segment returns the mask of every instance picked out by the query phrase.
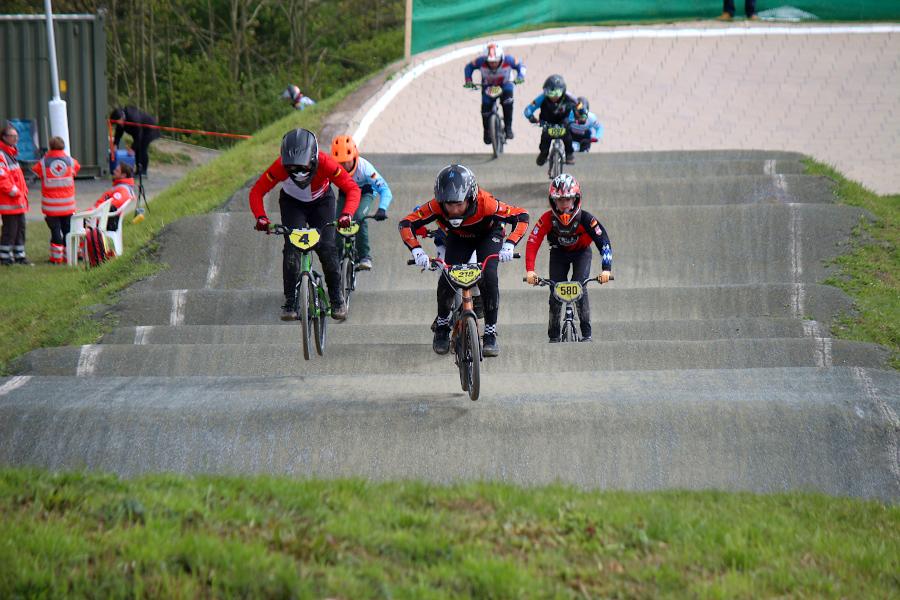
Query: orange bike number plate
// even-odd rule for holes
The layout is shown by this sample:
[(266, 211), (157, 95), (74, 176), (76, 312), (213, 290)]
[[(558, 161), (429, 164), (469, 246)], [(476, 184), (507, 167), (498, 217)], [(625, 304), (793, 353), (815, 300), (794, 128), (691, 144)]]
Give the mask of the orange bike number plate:
[(578, 282), (561, 282), (556, 284), (555, 291), (556, 296), (561, 300), (565, 302), (572, 302), (577, 300), (583, 293), (582, 285)]
[(318, 242), (320, 238), (319, 230), (314, 229), (293, 229), (289, 236), (291, 243), (298, 248), (302, 250), (308, 250), (314, 247)]

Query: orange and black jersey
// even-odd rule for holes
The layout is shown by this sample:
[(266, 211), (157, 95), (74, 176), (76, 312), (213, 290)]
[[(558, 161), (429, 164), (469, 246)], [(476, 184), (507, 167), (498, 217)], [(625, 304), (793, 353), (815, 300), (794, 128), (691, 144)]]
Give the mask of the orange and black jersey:
[(558, 248), (564, 251), (573, 252), (587, 248), (593, 242), (601, 253), (601, 266), (603, 271), (610, 271), (612, 267), (612, 253), (610, 241), (605, 229), (591, 214), (583, 210), (577, 215), (578, 225), (572, 233), (563, 233), (558, 230), (552, 211), (546, 211), (538, 220), (529, 236), (526, 247), (526, 271), (533, 271), (538, 250), (546, 236), (552, 248)]
[(474, 214), (466, 218), (459, 227), (451, 227), (440, 203), (433, 199), (419, 207), (400, 221), (399, 226), (401, 237), (410, 250), (420, 246), (414, 232), (424, 226), (435, 221), (441, 229), (449, 234), (465, 238), (480, 238), (491, 234), (506, 223), (512, 224), (513, 228), (506, 240), (514, 245), (518, 243), (528, 230), (529, 214), (525, 209), (507, 204), (497, 200), (494, 196), (482, 189), (479, 189)]

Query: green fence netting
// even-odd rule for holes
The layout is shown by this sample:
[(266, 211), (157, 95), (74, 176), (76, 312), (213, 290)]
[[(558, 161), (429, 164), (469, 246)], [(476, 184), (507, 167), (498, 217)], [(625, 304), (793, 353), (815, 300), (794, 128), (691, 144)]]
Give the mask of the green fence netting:
[[(701, 19), (712, 18), (722, 13), (722, 0), (413, 0), (413, 16), (411, 50), (416, 53), (491, 33), (544, 24), (585, 24), (620, 21), (633, 22), (639, 21), (694, 18)], [(757, 12), (788, 6), (807, 12), (822, 20), (852, 21), (867, 20), (900, 20), (900, 0), (809, 0), (761, 1), (757, 0)], [(737, 15), (743, 14), (743, 0), (736, 0)]]

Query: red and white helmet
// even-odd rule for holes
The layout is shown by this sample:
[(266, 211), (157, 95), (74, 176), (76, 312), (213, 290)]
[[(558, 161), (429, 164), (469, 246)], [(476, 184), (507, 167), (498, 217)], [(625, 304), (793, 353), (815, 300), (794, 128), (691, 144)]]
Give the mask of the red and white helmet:
[[(581, 188), (579, 182), (571, 175), (566, 173), (562, 173), (555, 178), (550, 184), (548, 198), (549, 202), (554, 218), (561, 230), (565, 232), (574, 231), (577, 226), (577, 218), (581, 209)], [(558, 207), (556, 201), (564, 198), (570, 198), (574, 200), (573, 207), (566, 211), (561, 211)]]
[(495, 42), (491, 42), (486, 44), (483, 51), (488, 66), (492, 68), (497, 68), (503, 62), (504, 54), (501, 44)]

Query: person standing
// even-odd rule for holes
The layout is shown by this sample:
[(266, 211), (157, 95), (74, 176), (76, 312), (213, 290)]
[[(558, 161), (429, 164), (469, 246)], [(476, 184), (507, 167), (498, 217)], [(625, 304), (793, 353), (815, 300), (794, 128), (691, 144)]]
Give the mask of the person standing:
[(70, 229), (70, 218), (76, 211), (74, 178), (80, 170), (79, 162), (65, 153), (65, 142), (61, 137), (55, 136), (49, 140), (49, 150), (40, 161), (33, 165), (32, 170), (41, 180), (41, 207), (50, 232), (50, 254), (49, 263), (54, 264), (65, 264), (65, 238)]
[(26, 214), (29, 206), (27, 196), (28, 190), (22, 170), (17, 158), (18, 131), (11, 124), (7, 124), (0, 132), (0, 216), (2, 223), (0, 230), (0, 265), (7, 266), (13, 264), (31, 265), (26, 256), (25, 241)]
[(150, 115), (141, 111), (133, 106), (127, 106), (123, 108), (115, 108), (109, 118), (114, 121), (125, 121), (116, 124), (113, 145), (113, 156), (124, 133), (128, 133), (134, 140), (133, 147), (135, 154), (135, 161), (136, 175), (146, 175), (149, 162), (149, 147), (151, 142), (161, 137), (156, 119)]
[[(717, 19), (721, 21), (730, 21), (734, 18), (735, 10), (735, 5), (734, 0), (723, 0), (723, 12)], [(758, 20), (759, 17), (756, 15), (755, 0), (745, 0), (744, 4), (746, 17), (750, 20)]]

